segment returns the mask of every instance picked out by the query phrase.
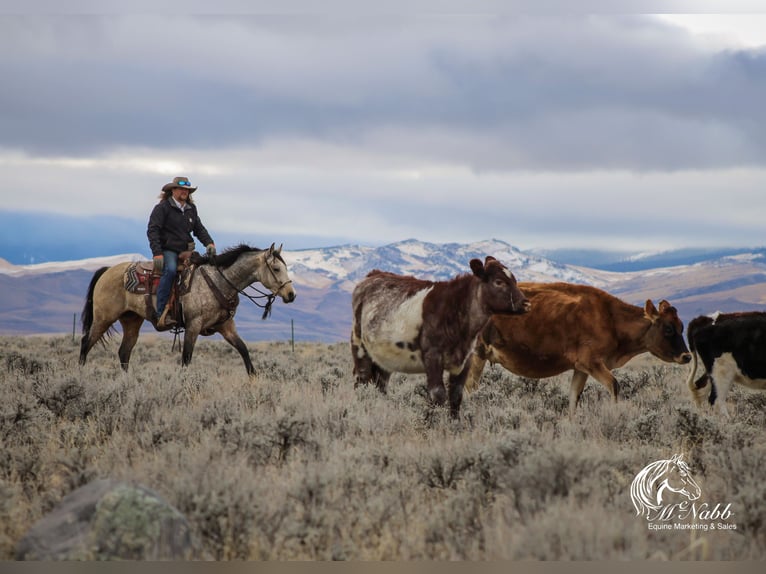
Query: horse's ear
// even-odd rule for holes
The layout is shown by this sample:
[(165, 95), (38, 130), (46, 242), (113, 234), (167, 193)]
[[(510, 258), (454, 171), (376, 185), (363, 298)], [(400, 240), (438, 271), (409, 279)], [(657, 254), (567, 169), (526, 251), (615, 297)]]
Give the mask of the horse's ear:
[(269, 253), (272, 254), (274, 251), (275, 243), (273, 242), (270, 247), (269, 249)]
[(282, 250), (283, 244), (280, 244), (280, 247), (276, 250), (276, 254), (279, 255), (280, 255)]

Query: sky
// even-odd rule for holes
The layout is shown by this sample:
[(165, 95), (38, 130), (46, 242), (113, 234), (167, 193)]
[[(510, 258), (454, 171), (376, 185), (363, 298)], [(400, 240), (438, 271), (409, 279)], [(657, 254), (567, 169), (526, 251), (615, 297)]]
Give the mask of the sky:
[(100, 218), (135, 222), (140, 234), (163, 184), (180, 174), (199, 187), (193, 197), (212, 236), (269, 238), (292, 249), (351, 243), (378, 245), (411, 238), (438, 243), (501, 239), (523, 249), (583, 248), (625, 250), (656, 250), (705, 246), (761, 246), (766, 244), (766, 14), (705, 14), (577, 13), (549, 11), (351, 12), (270, 11), (235, 13), (0, 14), (0, 227), (19, 244), (26, 231), (8, 225), (21, 214), (73, 226)]

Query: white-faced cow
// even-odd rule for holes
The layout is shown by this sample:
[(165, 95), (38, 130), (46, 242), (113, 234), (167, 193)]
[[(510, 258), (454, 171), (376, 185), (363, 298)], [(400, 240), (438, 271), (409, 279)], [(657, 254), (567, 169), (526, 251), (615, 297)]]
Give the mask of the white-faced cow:
[[(752, 390), (766, 390), (766, 312), (744, 312), (726, 314), (719, 313), (712, 316), (699, 316), (689, 323), (687, 334), (690, 349), (693, 355), (692, 369), (687, 382), (688, 386), (697, 405), (701, 405), (701, 399), (707, 394), (708, 401), (712, 407), (718, 402), (723, 413), (727, 415), (726, 398), (733, 381)], [(706, 371), (695, 381), (698, 354)]]
[(550, 377), (570, 370), (574, 371), (571, 381), (569, 408), (572, 417), (589, 375), (604, 385), (616, 401), (619, 394), (619, 385), (611, 370), (622, 366), (635, 356), (647, 351), (666, 362), (687, 363), (692, 359), (683, 338), (683, 326), (674, 307), (664, 300), (659, 303), (659, 311), (649, 299), (643, 308), (626, 303), (612, 295), (594, 287), (562, 283), (519, 283), (520, 287), (532, 305), (532, 311), (522, 316), (494, 316), (484, 329), (478, 340), (466, 386), (469, 390), (476, 387), (486, 362), (499, 363), (514, 374), (534, 379)]
[(478, 258), (470, 261), (471, 274), (462, 275), (449, 281), (435, 282), (374, 270), (356, 286), (352, 296), (353, 318), (351, 342), (356, 380), (355, 386), (372, 382), (384, 393), (390, 375), (394, 372), (426, 374), (428, 392), (432, 402), (438, 405), (445, 403), (447, 393), (443, 381), (443, 370), (449, 372), (449, 398), (451, 415), (458, 418), (470, 356), (478, 333), (494, 313), (523, 313), (529, 309), (529, 303), (519, 289), (512, 273), (494, 257), (487, 257), (483, 264)]

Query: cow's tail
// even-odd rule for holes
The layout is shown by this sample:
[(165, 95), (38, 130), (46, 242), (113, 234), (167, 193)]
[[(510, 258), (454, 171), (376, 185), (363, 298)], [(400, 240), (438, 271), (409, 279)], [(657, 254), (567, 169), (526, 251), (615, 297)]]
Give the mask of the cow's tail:
[(105, 266), (97, 270), (94, 274), (89, 285), (84, 306), (81, 315), (82, 333), (84, 338), (87, 338), (90, 333), (94, 318), (93, 301), (94, 292), (96, 284), (100, 278), (109, 268)]
[(692, 356), (691, 369), (687, 381), (687, 385), (697, 406), (702, 407), (703, 397), (707, 395), (709, 404), (713, 405), (717, 397), (717, 392), (715, 384), (711, 376), (707, 373), (703, 367), (704, 374), (697, 380), (695, 380), (698, 360), (698, 354), (696, 349), (693, 345), (693, 341), (690, 341), (690, 349)]
[(696, 349), (690, 349), (692, 356), (691, 369), (687, 381), (687, 386), (694, 397), (695, 401), (699, 406), (700, 403), (700, 398), (698, 394), (694, 379), (696, 374), (698, 359), (698, 355)]

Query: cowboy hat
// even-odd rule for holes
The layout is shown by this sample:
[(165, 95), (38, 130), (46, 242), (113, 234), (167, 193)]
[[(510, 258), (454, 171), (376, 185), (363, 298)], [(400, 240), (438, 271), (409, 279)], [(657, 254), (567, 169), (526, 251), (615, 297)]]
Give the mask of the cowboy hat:
[(166, 192), (178, 187), (188, 189), (189, 193), (193, 193), (198, 187), (192, 187), (190, 182), (188, 178), (184, 177), (175, 177), (171, 183), (167, 183), (162, 187), (162, 191)]

